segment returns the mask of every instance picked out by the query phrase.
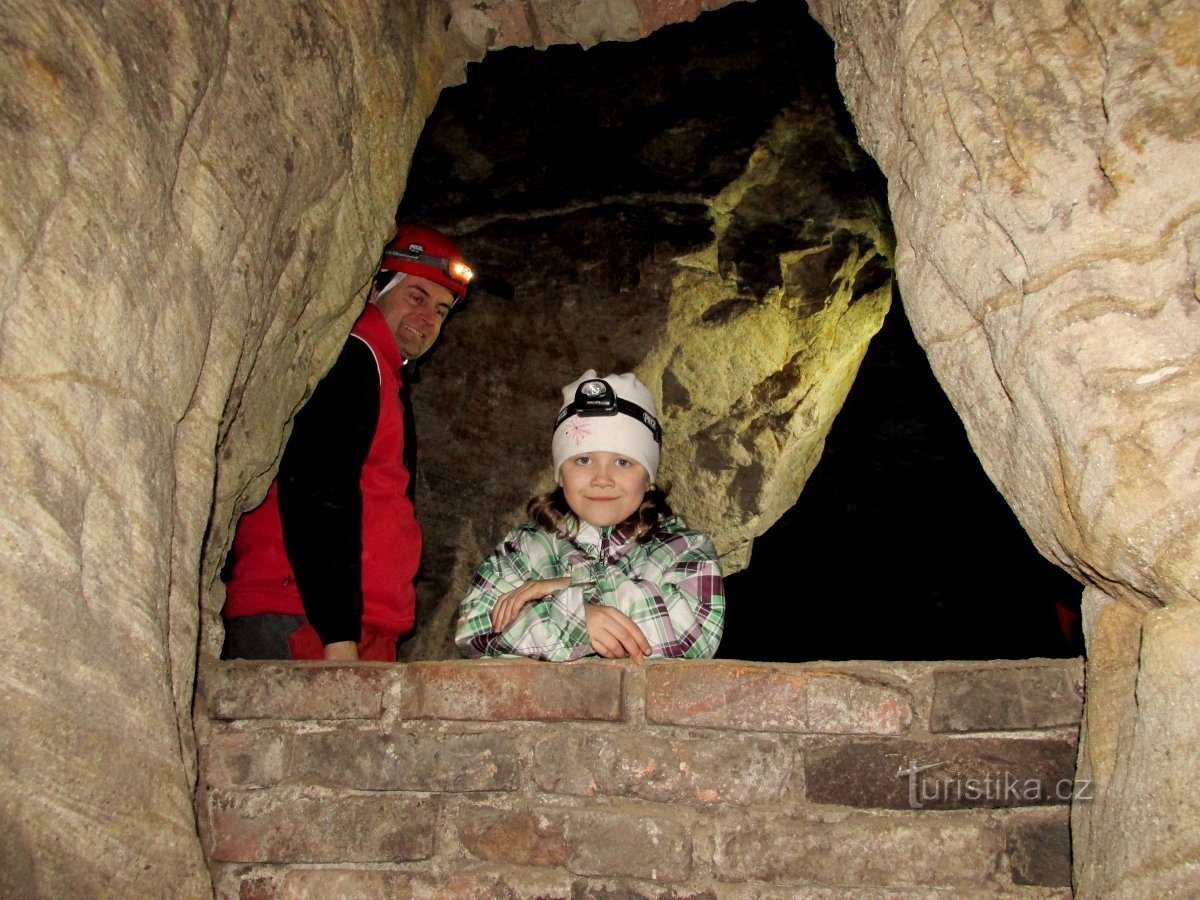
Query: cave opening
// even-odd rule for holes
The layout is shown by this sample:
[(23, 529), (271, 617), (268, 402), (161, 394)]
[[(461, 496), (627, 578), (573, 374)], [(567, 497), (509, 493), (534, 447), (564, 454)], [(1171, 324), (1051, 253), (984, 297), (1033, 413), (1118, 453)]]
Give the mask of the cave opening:
[[(632, 43), (506, 49), (469, 66), (466, 84), (444, 91), (417, 145), (397, 219), (426, 222), (461, 236), (474, 263), (516, 285), (517, 301), (480, 300), (449, 328), (492, 334), (503, 350), (482, 366), (450, 349), (422, 364), (435, 376), (414, 390), (426, 506), (508, 516), (520, 504), (499, 485), (462, 483), (455, 470), (480, 441), (457, 447), (468, 430), (446, 422), (445, 408), (458, 408), (479, 424), (491, 414), (479, 394), (510, 405), (545, 403), (544, 385), (572, 380), (542, 358), (560, 352), (615, 371), (635, 368), (658, 335), (653, 305), (670, 293), (663, 263), (701, 249), (714, 238), (714, 218), (726, 213), (711, 198), (746, 171), (766, 131), (789, 109), (805, 117), (830, 98), (834, 124), (813, 128), (804, 165), (822, 187), (802, 200), (774, 198), (752, 186), (717, 238), (720, 266), (737, 281), (738, 295), (705, 315), (728, 317), (758, 303), (784, 280), (780, 260), (848, 208), (877, 200), (886, 212), (885, 185), (872, 163), (848, 171), (840, 136), (854, 134), (836, 85), (831, 41), (800, 3), (761, 0), (723, 8)], [(911, 331), (895, 295), (825, 443), (824, 452), (792, 508), (754, 542), (749, 567), (727, 576), (727, 624), (720, 657), (763, 661), (977, 659), (1080, 655), (1077, 583), (1039, 555), (982, 469)], [(444, 633), (463, 544), (483, 551), (497, 532), (440, 524), (437, 508), (424, 516), (429, 537), (421, 596), (423, 626)], [(456, 655), (444, 635), (410, 642), (406, 659)], [(493, 428), (515, 457), (541, 444), (516, 441), (519, 425)], [(512, 462), (507, 473), (532, 483), (544, 460)], [(562, 316), (555, 306), (572, 310), (558, 327), (513, 328), (513, 322)], [(809, 267), (802, 279), (838, 280), (836, 261)], [(880, 273), (868, 267), (851, 280), (876, 282)]]
[[(1083, 639), (1078, 616), (1080, 585), (1040, 555), (973, 453), (960, 419), (941, 389), (897, 301), (870, 346), (846, 402), (830, 430), (822, 457), (793, 508), (755, 542), (750, 566), (726, 579), (730, 600), (721, 657), (768, 661), (992, 659), (1083, 656)], [(765, 597), (776, 597), (791, 610), (763, 611)], [(763, 630), (758, 619), (771, 614), (781, 627)]]

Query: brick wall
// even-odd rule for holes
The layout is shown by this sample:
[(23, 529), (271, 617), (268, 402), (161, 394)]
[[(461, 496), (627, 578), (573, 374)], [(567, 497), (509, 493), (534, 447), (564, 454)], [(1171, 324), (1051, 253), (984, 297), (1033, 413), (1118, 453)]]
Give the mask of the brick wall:
[(571, 664), (467, 660), (400, 665), (360, 664), (221, 663), (202, 678), (200, 820), (219, 895), (253, 900), (311, 897), (654, 897), (1069, 897), (1069, 813), (1084, 674), (1079, 660), (972, 663), (753, 664), (720, 661), (632, 663), (595, 660)]

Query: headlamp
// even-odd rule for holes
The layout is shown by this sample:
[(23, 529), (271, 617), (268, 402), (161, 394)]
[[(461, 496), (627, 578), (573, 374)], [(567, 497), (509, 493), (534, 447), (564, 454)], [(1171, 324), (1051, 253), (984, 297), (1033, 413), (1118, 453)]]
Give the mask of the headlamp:
[(582, 417), (626, 415), (636, 419), (644, 424), (651, 432), (656, 443), (661, 444), (661, 428), (655, 416), (638, 405), (619, 397), (609, 383), (602, 379), (591, 379), (581, 383), (577, 388), (574, 400), (559, 413), (554, 426), (556, 430), (565, 419), (573, 415), (578, 415)]
[(450, 261), (447, 270), (451, 277), (463, 284), (469, 284), (474, 277), (474, 272), (472, 268), (464, 262), (457, 260)]
[(425, 253), (421, 244), (412, 244), (407, 248), (391, 246), (384, 251), (380, 265), (380, 269), (387, 269), (387, 261), (392, 260), (415, 263), (446, 272), (451, 279), (465, 286), (469, 284), (474, 277), (474, 270), (463, 261), (434, 256)]

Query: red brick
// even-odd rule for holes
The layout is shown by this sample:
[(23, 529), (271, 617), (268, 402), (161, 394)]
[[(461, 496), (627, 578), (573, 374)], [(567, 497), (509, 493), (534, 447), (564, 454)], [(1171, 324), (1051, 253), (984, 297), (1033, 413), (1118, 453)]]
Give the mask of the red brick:
[(208, 702), (210, 714), (214, 719), (316, 719), (379, 718), (382, 714), (384, 693), (396, 677), (397, 666), (375, 663), (344, 664), (234, 661), (220, 663), (208, 668), (201, 688)]
[(674, 662), (648, 664), (646, 671), (645, 701), (646, 715), (648, 722), (750, 730), (803, 731), (807, 724), (805, 686), (809, 677), (807, 671), (799, 668), (785, 669), (762, 665), (722, 662), (700, 663)]
[(276, 900), (278, 884), (272, 876), (264, 876), (260, 875), (248, 877), (242, 880), (239, 886), (238, 900)]
[[(947, 738), (924, 741), (869, 739), (845, 741), (805, 751), (805, 777), (807, 798), (810, 802), (869, 808), (938, 810), (1062, 804), (1070, 801), (1069, 787), (1074, 776), (1076, 750), (1075, 741), (1049, 736), (1038, 738)], [(1066, 783), (1065, 796), (1058, 796), (1057, 787)]]
[(575, 875), (637, 878), (654, 881), (679, 882), (687, 879), (692, 869), (692, 843), (688, 827), (671, 818), (642, 816), (627, 812), (565, 810), (544, 808), (535, 810), (477, 810), (458, 822), (459, 839), (472, 854), (489, 861), (528, 866), (563, 867)]
[(977, 668), (940, 670), (934, 673), (934, 694), (930, 724), (930, 732), (960, 732), (1035, 729), (1078, 724), (1082, 716), (1083, 694), (1083, 673), (1080, 661), (1072, 660), (1050, 664), (1029, 664), (1008, 667), (982, 666)]
[(279, 882), (277, 870), (267, 869), (261, 866), (210, 861), (214, 897), (223, 900), (279, 900)]
[(672, 662), (648, 664), (646, 675), (646, 720), (656, 723), (758, 731), (814, 733), (898, 733), (907, 729), (912, 719), (912, 700), (908, 693), (900, 688), (855, 674), (831, 672), (799, 666), (713, 662), (691, 663)]
[(656, 2), (648, 2), (642, 0), (637, 4), (639, 11), (639, 34), (644, 36), (666, 25), (693, 20), (702, 12), (701, 0), (656, 0)]
[(1023, 813), (1006, 820), (1007, 847), (1013, 880), (1016, 884), (1071, 887), (1071, 843), (1069, 811), (1064, 808), (1048, 811), (1048, 815), (1038, 812), (1036, 817)]
[(561, 721), (621, 721), (624, 715), (622, 698), (623, 672), (620, 664), (587, 661), (565, 664), (518, 660), (465, 660), (448, 662), (407, 664), (404, 668), (400, 710), (404, 719), (433, 718), (454, 720), (505, 721), (512, 720)]
[(287, 773), (288, 783), (378, 791), (513, 791), (519, 785), (519, 763), (515, 737), (496, 731), (473, 734), (422, 735), (339, 730), (335, 732), (298, 735), (294, 737)]
[(572, 847), (572, 853), (566, 867), (572, 873), (588, 876), (609, 876), (637, 878), (659, 882), (684, 882), (691, 874), (693, 849), (690, 829), (676, 820), (663, 817), (638, 816), (627, 812), (588, 811), (571, 813), (566, 818), (566, 836)]
[(444, 875), (382, 869), (324, 869), (291, 869), (285, 876), (282, 896), (290, 900), (329, 900), (333, 898), (370, 898), (374, 900), (443, 900), (448, 897), (457, 900), (490, 900), (522, 896), (509, 887), (503, 875), (486, 872), (451, 872)]
[(291, 750), (291, 734), (273, 731), (224, 732), (215, 731), (206, 747), (202, 747), (202, 767), (209, 784), (215, 787), (238, 786), (270, 787), (283, 780)]
[(893, 889), (913, 885), (959, 888), (988, 886), (994, 883), (997, 859), (1005, 847), (999, 828), (971, 813), (914, 813), (870, 814), (861, 813), (843, 817), (807, 817), (761, 816), (718, 820), (715, 833), (714, 873), (720, 881), (735, 883), (750, 881), (773, 883), (799, 882), (818, 885)]
[(629, 797), (664, 803), (733, 804), (775, 803), (793, 791), (794, 751), (775, 742), (747, 740), (670, 740), (645, 734), (621, 735), (609, 733), (557, 733), (539, 742), (534, 749), (533, 776), (538, 786), (549, 792), (582, 796), (603, 795)]
[(527, 811), (485, 810), (459, 820), (457, 824), (459, 839), (472, 854), (484, 860), (525, 866), (558, 867), (565, 865), (570, 852), (561, 815), (549, 816)]
[(209, 806), (214, 840), (213, 859), (222, 862), (292, 863), (297, 862), (381, 862), (425, 859), (432, 855), (437, 808), (432, 801), (380, 794), (364, 796), (354, 795), (310, 796), (281, 791), (215, 791), (210, 793)]
[(806, 684), (806, 696), (808, 719), (806, 730), (813, 733), (838, 734), (901, 734), (907, 731), (912, 721), (912, 699), (908, 692), (885, 683), (857, 676), (838, 674), (814, 674)]

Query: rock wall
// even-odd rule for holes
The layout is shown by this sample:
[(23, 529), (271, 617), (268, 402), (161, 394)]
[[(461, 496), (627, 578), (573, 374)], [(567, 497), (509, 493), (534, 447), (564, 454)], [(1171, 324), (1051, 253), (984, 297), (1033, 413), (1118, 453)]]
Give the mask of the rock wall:
[[(1196, 669), (1180, 642), (1193, 629), (1200, 586), (1200, 479), (1194, 466), (1200, 445), (1200, 308), (1197, 304), (1200, 110), (1200, 10), (1194, 2), (862, 2), (813, 1), (811, 8), (836, 41), (840, 81), (863, 143), (889, 179), (889, 200), (897, 235), (897, 275), (910, 321), (986, 468), (1041, 551), (1089, 585), (1089, 661), (1104, 678), (1089, 695), (1083, 756), (1107, 800), (1076, 809), (1077, 889), (1082, 896), (1138, 896), (1193, 887), (1197, 822), (1186, 801), (1173, 793), (1174, 779), (1200, 766), (1193, 730)], [(1142, 751), (1152, 730), (1170, 760)]]
[(1070, 897), (1068, 799), (1090, 787), (1074, 783), (1075, 744), (1083, 695), (1080, 661), (804, 665), (658, 661), (644, 665), (593, 660), (563, 666), (525, 661), (458, 661), (393, 666), (232, 663), (208, 672), (200, 701), (216, 719), (202, 750), (201, 821), (220, 897), (385, 896), (556, 898), (617, 895), (632, 898), (719, 896), (723, 898), (997, 896), (1028, 898)]

